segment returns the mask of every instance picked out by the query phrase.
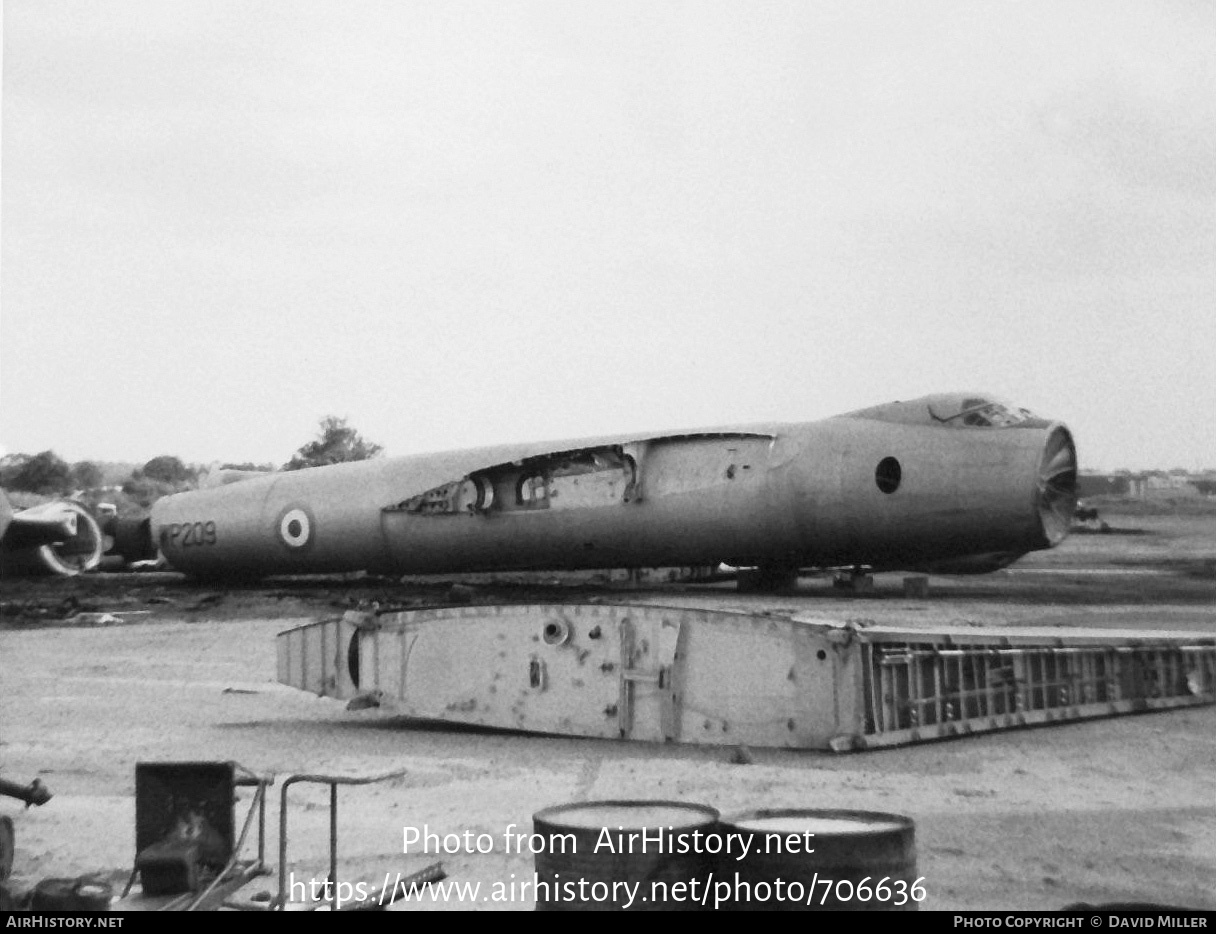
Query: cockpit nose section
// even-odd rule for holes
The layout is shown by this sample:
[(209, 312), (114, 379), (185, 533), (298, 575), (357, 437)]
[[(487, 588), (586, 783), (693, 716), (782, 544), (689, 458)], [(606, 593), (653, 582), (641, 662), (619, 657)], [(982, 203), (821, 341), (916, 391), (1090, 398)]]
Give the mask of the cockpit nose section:
[(953, 394), (931, 398), (927, 405), (927, 411), (933, 422), (946, 427), (964, 428), (1046, 427), (1048, 422), (1027, 409), (1017, 406), (1007, 401), (980, 395)]
[[(930, 429), (920, 440), (938, 458), (941, 477), (951, 476), (954, 487), (940, 490), (944, 496), (958, 497), (964, 487), (957, 486), (961, 473), (976, 467), (978, 456), (984, 465), (967, 482), (984, 489), (987, 512), (998, 508), (1018, 517), (1017, 541), (995, 543), (983, 550), (1012, 554), (1053, 547), (1069, 535), (1077, 500), (1077, 455), (1071, 431), (1060, 422), (1041, 417), (1030, 410), (987, 393), (966, 391), (934, 394), (907, 401), (893, 402), (849, 413), (840, 418), (872, 420), (888, 424)], [(985, 515), (983, 529), (991, 528), (991, 518)]]
[(894, 402), (852, 412), (843, 417), (871, 419), (896, 424), (911, 424), (948, 429), (991, 429), (1014, 428), (1048, 429), (1054, 424), (1027, 409), (985, 393), (956, 392), (936, 394), (905, 402)]

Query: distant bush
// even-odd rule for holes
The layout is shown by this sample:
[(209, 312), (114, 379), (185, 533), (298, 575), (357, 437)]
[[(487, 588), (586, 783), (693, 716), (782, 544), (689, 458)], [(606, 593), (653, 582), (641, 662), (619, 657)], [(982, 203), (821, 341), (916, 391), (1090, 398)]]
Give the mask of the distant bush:
[(99, 465), (90, 461), (81, 461), (71, 466), (71, 476), (72, 486), (78, 490), (90, 490), (102, 486), (104, 477), (102, 470)]
[(181, 483), (171, 483), (145, 476), (133, 477), (122, 485), (122, 492), (142, 508), (147, 509), (161, 497), (193, 488), (191, 484)]
[(320, 431), (317, 439), (302, 446), (289, 462), (284, 465), (283, 470), (294, 470), (373, 458), (382, 452), (381, 446), (363, 439), (354, 428), (347, 425), (345, 417), (328, 416), (320, 421)]
[(168, 455), (161, 455), (147, 462), (138, 474), (147, 479), (173, 485), (191, 483), (197, 479), (197, 471), (188, 467), (177, 457)]
[(62, 495), (71, 491), (73, 486), (71, 466), (52, 451), (48, 450), (35, 455), (13, 454), (0, 460), (0, 485), (7, 489), (49, 495)]
[(169, 455), (161, 455), (150, 460), (132, 472), (121, 488), (122, 492), (141, 508), (146, 510), (161, 497), (196, 488), (199, 472), (196, 468), (185, 465), (179, 458)]
[(19, 453), (0, 458), (0, 484), (14, 507), (24, 509), (57, 498), (71, 496), (82, 505), (96, 513), (101, 503), (113, 504), (119, 516), (137, 518), (147, 514), (148, 506), (163, 493), (161, 488), (155, 488), (142, 481), (133, 485), (135, 497), (121, 492), (113, 474), (120, 465), (83, 461), (70, 465), (49, 451), (36, 455)]

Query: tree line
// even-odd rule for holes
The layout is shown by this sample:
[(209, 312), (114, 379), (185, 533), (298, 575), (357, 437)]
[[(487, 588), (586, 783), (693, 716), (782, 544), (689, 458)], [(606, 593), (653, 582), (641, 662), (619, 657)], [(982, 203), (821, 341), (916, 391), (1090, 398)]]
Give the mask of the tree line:
[[(90, 460), (68, 463), (51, 449), (35, 454), (17, 453), (0, 458), (0, 487), (12, 491), (19, 491), (46, 496), (68, 496), (98, 491), (106, 481), (103, 465)], [(343, 418), (328, 415), (320, 421), (317, 437), (303, 445), (280, 469), (293, 470), (368, 459), (382, 453), (381, 446), (366, 440)], [(196, 487), (205, 467), (188, 465), (174, 455), (159, 455), (133, 470), (121, 483), (121, 492), (145, 508), (161, 496)], [(224, 463), (220, 469), (270, 471), (276, 469), (274, 464)]]

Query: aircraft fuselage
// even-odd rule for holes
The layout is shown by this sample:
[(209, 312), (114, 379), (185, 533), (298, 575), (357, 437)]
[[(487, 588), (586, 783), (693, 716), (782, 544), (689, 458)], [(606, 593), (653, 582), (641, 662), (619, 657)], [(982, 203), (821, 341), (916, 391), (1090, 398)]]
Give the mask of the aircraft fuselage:
[(904, 568), (979, 561), (973, 569), (1000, 566), (1030, 550), (1053, 546), (1065, 535), (1075, 500), (1075, 450), (1067, 428), (985, 398), (952, 394), (881, 406), (814, 422), (494, 447), (468, 451), (381, 459), (271, 474), (226, 486), (168, 496), (153, 505), (152, 538), (175, 569), (202, 576), (295, 574), (362, 570), (392, 574), (726, 564), (780, 568), (858, 566)]

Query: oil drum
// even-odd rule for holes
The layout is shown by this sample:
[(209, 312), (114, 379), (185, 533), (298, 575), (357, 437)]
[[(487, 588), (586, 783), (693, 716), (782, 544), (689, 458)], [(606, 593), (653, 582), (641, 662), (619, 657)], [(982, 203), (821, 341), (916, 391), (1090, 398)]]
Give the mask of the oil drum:
[(32, 894), (31, 907), (33, 911), (107, 911), (113, 894), (109, 884), (89, 876), (74, 878), (49, 878), (41, 880), (35, 887)]
[(719, 831), (725, 844), (715, 870), (715, 880), (732, 883), (729, 903), (720, 907), (742, 910), (915, 910), (925, 894), (917, 874), (913, 820), (902, 815), (854, 810), (759, 809), (731, 816), (720, 823)]
[(536, 910), (561, 911), (606, 910), (696, 910), (702, 908), (701, 897), (713, 870), (712, 839), (716, 839), (718, 812), (707, 806), (668, 801), (611, 800), (568, 804), (545, 809), (534, 814), (532, 843), (537, 881)]

